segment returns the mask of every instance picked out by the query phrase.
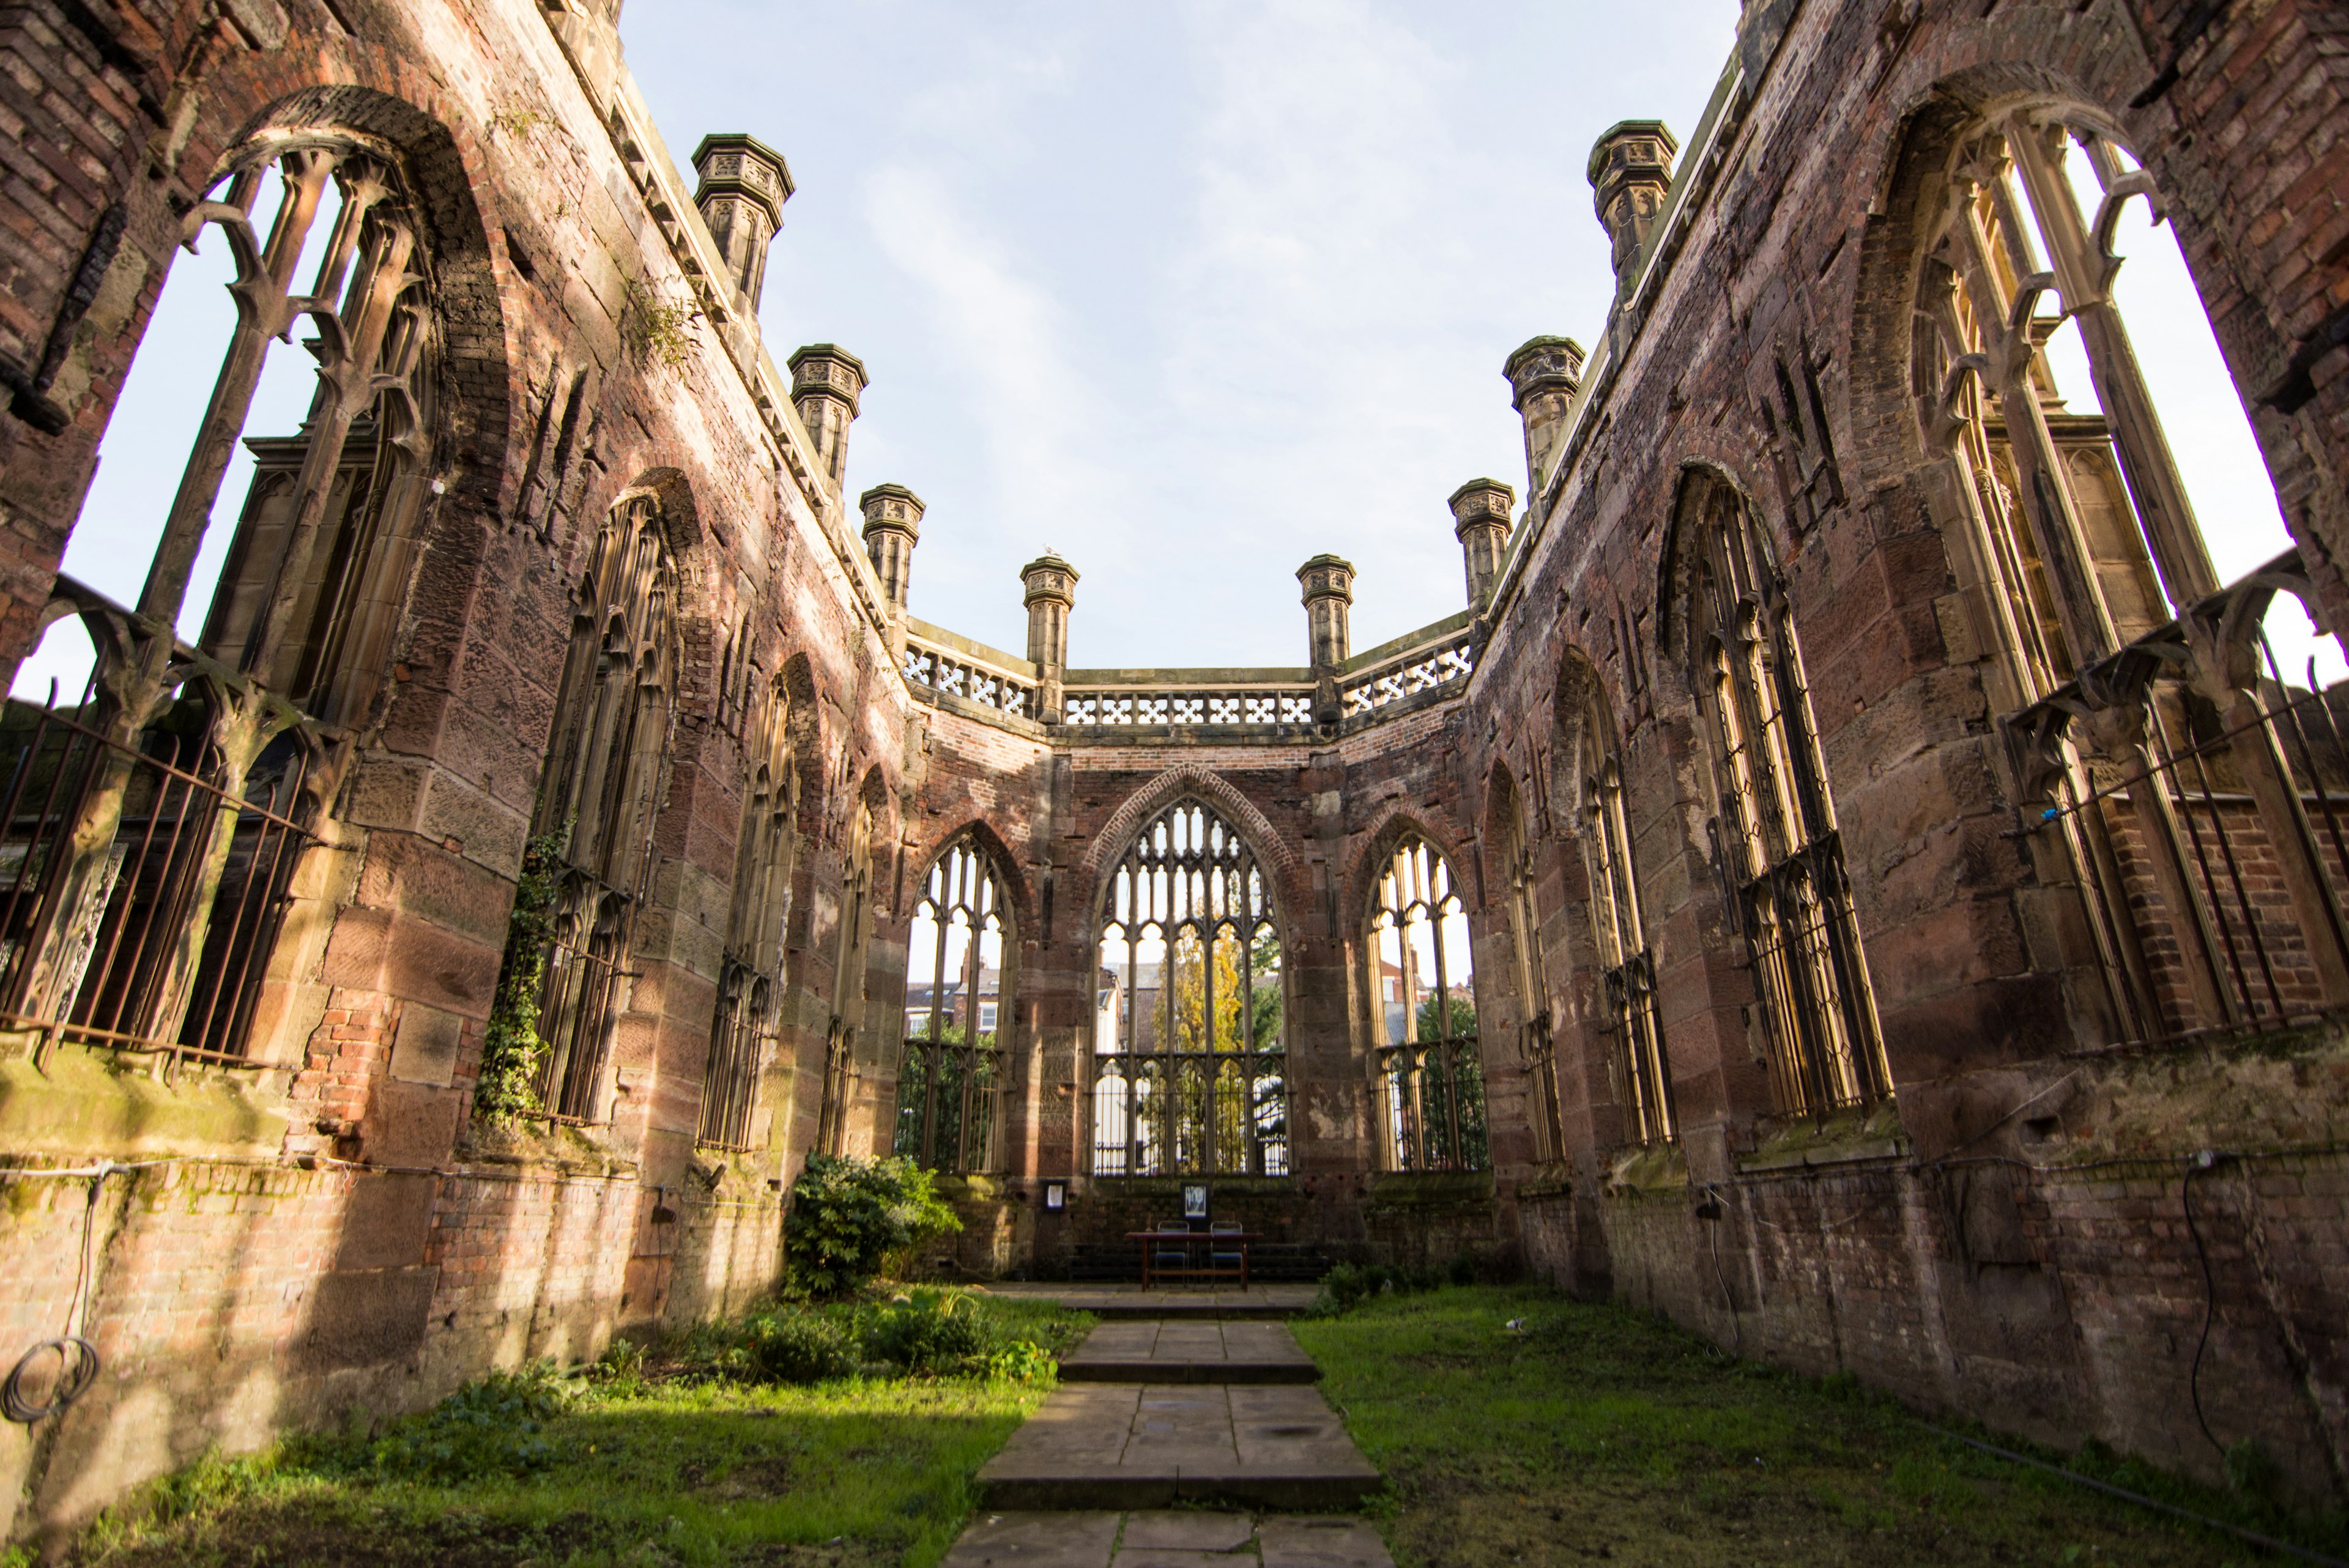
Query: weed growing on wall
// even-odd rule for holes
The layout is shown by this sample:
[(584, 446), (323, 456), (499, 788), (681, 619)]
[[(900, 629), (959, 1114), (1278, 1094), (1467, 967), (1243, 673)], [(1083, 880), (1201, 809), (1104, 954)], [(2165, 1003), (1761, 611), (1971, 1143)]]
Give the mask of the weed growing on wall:
[(698, 342), (696, 325), (701, 315), (697, 307), (666, 299), (653, 285), (639, 278), (623, 279), (624, 299), (619, 326), (623, 346), (634, 358), (656, 361), (674, 370), (685, 364)]
[(568, 823), (560, 830), (531, 839), (526, 844), (512, 909), (502, 971), (488, 1025), (473, 1102), (476, 1114), (502, 1121), (540, 1110), (534, 1081), (545, 1045), (537, 1033), (539, 1004), (559, 884), (562, 851), (570, 831)]

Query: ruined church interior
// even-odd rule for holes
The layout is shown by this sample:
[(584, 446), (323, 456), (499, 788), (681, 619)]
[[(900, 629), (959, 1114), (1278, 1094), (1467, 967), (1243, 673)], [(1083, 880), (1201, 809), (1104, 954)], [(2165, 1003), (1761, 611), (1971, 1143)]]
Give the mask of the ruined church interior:
[[(1088, 606), (1141, 559), (1099, 521), (989, 567), (985, 593), (1025, 614), (999, 648), (947, 624), (914, 488), (847, 480), (876, 357), (767, 338), (795, 177), (776, 126), (708, 127), (677, 157), (620, 48), (620, 0), (26, 0), (0, 13), (0, 660), (13, 681), (0, 736), (0, 1563), (294, 1563), (1261, 1565), (1815, 1562), (2338, 1562), (2349, 1554), (2349, 16), (2323, 0), (1717, 0), (1735, 36), (1695, 119), (1585, 123), (1561, 76), (1538, 204), (1601, 236), (1610, 275), (1565, 319), (1522, 318), (1471, 369), (1522, 429), (1521, 465), (1395, 503), (1451, 544), (1436, 619), (1353, 624), (1382, 558), (1331, 515), (1294, 567), (1260, 552), (1227, 569), (1278, 582), (1295, 665), (1113, 665)], [(587, 1433), (698, 1346), (783, 1344), (780, 1320), (862, 1324), (908, 1312), (1045, 1314), (965, 1382), (854, 1371), (823, 1398), (993, 1399), (887, 1524), (810, 1524), (830, 1460), (688, 1461), (641, 1540), (601, 1521)], [(1692, 1409), (1737, 1388), (1780, 1422), (1870, 1421), (1849, 1462), (1882, 1506), (1803, 1481), (1804, 1549), (1759, 1443), (1653, 1463), (1655, 1534), (1608, 1518), (1607, 1429), (1520, 1414), (1541, 1479), (1443, 1482), (1415, 1423), (1575, 1390), (1574, 1357), (1637, 1333)], [(378, 1485), (485, 1387), (551, 1436), (500, 1485), (573, 1488), (518, 1535), (284, 1524), (330, 1439)], [(194, 432), (106, 591), (67, 561), (134, 375), (176, 382)], [(938, 1213), (851, 1306), (806, 1305), (822, 1177), (911, 1181)], [(2254, 542), (2189, 462), (2213, 408), (2256, 458), (2281, 523)], [(2225, 384), (2181, 420), (2148, 350), (2181, 332), (2211, 339)], [(2183, 268), (2183, 309), (2127, 314), (2124, 263), (2149, 244)], [(1954, 1488), (2039, 1520), (1974, 1557)], [(202, 260), (229, 301), (191, 337), (164, 282)], [(293, 364), (307, 413), (273, 423), (255, 397)], [(932, 1442), (911, 1416), (837, 1462)]]

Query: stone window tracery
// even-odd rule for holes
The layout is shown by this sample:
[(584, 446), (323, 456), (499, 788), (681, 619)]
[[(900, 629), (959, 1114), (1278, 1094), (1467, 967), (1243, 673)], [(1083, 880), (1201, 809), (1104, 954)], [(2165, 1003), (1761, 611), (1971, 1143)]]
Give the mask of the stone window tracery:
[(1373, 1024), (1385, 1161), (1390, 1170), (1412, 1171), (1484, 1170), (1489, 1165), (1487, 1117), (1473, 980), (1473, 956), (1465, 910), (1446, 860), (1417, 834), (1407, 834), (1394, 848), (1378, 882), (1369, 927)]
[(1580, 756), (1588, 771), (1583, 780), (1583, 841), (1594, 939), (1600, 970), (1600, 999), (1610, 1037), (1609, 1070), (1627, 1141), (1643, 1144), (1667, 1142), (1677, 1134), (1670, 1076), (1661, 1028), (1653, 957), (1646, 938), (1619, 768), (1609, 727), (1595, 706), (1583, 716)]
[(756, 736), (740, 832), (709, 1068), (706, 1072), (698, 1141), (715, 1148), (743, 1149), (750, 1143), (758, 1079), (773, 1038), (782, 985), (783, 934), (797, 849), (798, 776), (791, 733), (792, 707), (788, 690), (778, 681), (766, 702)]
[(606, 515), (574, 595), (575, 620), (532, 835), (553, 844), (557, 892), (539, 1003), (537, 1035), (544, 1046), (535, 1082), (539, 1104), (557, 1119), (604, 1120), (612, 1038), (626, 1000), (626, 957), (652, 862), (651, 834), (666, 783), (674, 703), (676, 574), (657, 494), (638, 490), (624, 495)]
[(1891, 1088), (1788, 604), (1744, 499), (1723, 483), (1701, 484), (1683, 525), (1693, 528), (1687, 613), (1692, 677), (1710, 732), (1718, 808), (1711, 827), (1733, 920), (1747, 941), (1762, 1004), (1765, 1056), (1776, 1105), (1783, 1113), (1816, 1115), (1887, 1098)]
[(1009, 1025), (1013, 982), (1009, 959), (1016, 951), (1001, 881), (992, 855), (968, 831), (951, 842), (931, 865), (911, 920), (902, 1066), (898, 1078), (895, 1152), (945, 1172), (980, 1173), (1000, 1170), (998, 1100), (1003, 1076), (1002, 1041)]
[(856, 1052), (866, 995), (866, 971), (874, 816), (871, 801), (860, 799), (854, 806), (845, 845), (835, 968), (833, 1014), (827, 1033), (825, 1076), (821, 1103), (816, 1149), (837, 1156), (846, 1152), (849, 1116), (860, 1074)]
[[(79, 702), (65, 708), (12, 700), (1, 729), (16, 754), (0, 865), (0, 1012), (56, 1039), (217, 1059), (245, 1054), (299, 861), (343, 766), (326, 727), (364, 718), (381, 684), (405, 596), (427, 485), (438, 337), (429, 257), (400, 155), (372, 139), (330, 128), (274, 129), (254, 137), (224, 159), (225, 174), (181, 219), (184, 244), (208, 237), (227, 249), (238, 315), (134, 606), (121, 605), (60, 576), (51, 609), (87, 626), (97, 656)], [(254, 440), (257, 470), (217, 585), (190, 603), (197, 563), (275, 339), (311, 327), (310, 413), (298, 437)], [(174, 634), (187, 611), (206, 611), (194, 646)]]
[(1531, 1098), (1528, 1114), (1537, 1161), (1547, 1164), (1565, 1157), (1563, 1105), (1558, 1077), (1555, 1022), (1547, 997), (1547, 974), (1537, 896), (1536, 865), (1522, 799), (1501, 774), (1495, 784), (1498, 800), (1493, 816), (1504, 841), (1506, 906), (1523, 1020), (1519, 1032), (1520, 1057), (1526, 1067)]
[(1096, 990), (1092, 1169), (1098, 1177), (1188, 1174), (1288, 1175), (1290, 1161), (1281, 935), (1268, 880), (1248, 843), (1209, 806), (1187, 798), (1165, 808), (1144, 827), (1109, 876), (1101, 926)]

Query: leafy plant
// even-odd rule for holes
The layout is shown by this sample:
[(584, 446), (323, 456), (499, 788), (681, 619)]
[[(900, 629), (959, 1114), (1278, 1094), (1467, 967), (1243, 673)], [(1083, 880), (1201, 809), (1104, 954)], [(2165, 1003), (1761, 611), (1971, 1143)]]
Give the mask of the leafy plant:
[(388, 1477), (450, 1483), (536, 1471), (553, 1463), (559, 1450), (544, 1435), (545, 1425), (562, 1413), (566, 1403), (548, 1367), (541, 1366), (518, 1373), (494, 1373), (465, 1387), (430, 1410), (398, 1422), (374, 1444), (368, 1457), (373, 1470)]
[(538, 1036), (539, 1002), (562, 870), (562, 853), (571, 828), (567, 821), (562, 830), (529, 840), (525, 846), (498, 985), (487, 1027), (473, 1102), (476, 1114), (495, 1120), (507, 1120), (540, 1110), (534, 1080), (546, 1043)]
[(762, 1380), (805, 1385), (851, 1374), (858, 1368), (856, 1339), (847, 1327), (833, 1317), (812, 1312), (788, 1311), (756, 1322), (749, 1359)]
[(666, 299), (653, 285), (639, 278), (623, 279), (623, 304), (618, 326), (624, 346), (633, 356), (656, 360), (674, 370), (688, 360), (698, 341), (695, 325), (701, 315), (696, 306)]
[(922, 1291), (878, 1311), (864, 1336), (866, 1348), (878, 1358), (892, 1362), (910, 1372), (936, 1374), (955, 1371), (986, 1357), (991, 1347), (989, 1330), (966, 1297), (950, 1292)]
[(891, 1259), (929, 1239), (961, 1229), (961, 1222), (935, 1191), (930, 1173), (903, 1156), (873, 1160), (812, 1155), (792, 1189), (785, 1232), (791, 1277), (796, 1288), (815, 1296), (836, 1296), (855, 1291), (882, 1274)]
[(987, 1377), (992, 1381), (1051, 1387), (1058, 1381), (1058, 1361), (1049, 1350), (1030, 1341), (1017, 1340), (991, 1354), (987, 1360)]

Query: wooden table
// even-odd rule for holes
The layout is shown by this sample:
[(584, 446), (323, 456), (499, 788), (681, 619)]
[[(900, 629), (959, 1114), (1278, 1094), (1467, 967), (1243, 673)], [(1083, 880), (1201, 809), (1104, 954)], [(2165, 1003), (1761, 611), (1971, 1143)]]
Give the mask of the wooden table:
[[(1127, 1239), (1143, 1242), (1142, 1284), (1146, 1290), (1154, 1278), (1154, 1247), (1177, 1243), (1184, 1247), (1187, 1262), (1191, 1248), (1204, 1244), (1210, 1248), (1210, 1267), (1154, 1271), (1164, 1274), (1190, 1278), (1205, 1277), (1216, 1278), (1237, 1277), (1243, 1289), (1247, 1288), (1249, 1243), (1260, 1238), (1260, 1233), (1242, 1232), (1158, 1231), (1127, 1232)], [(1213, 1267), (1213, 1251), (1216, 1245), (1237, 1243), (1240, 1260), (1238, 1270)]]

